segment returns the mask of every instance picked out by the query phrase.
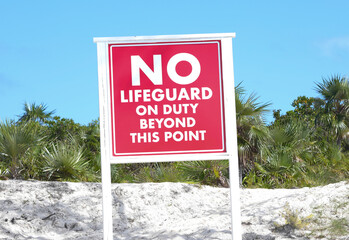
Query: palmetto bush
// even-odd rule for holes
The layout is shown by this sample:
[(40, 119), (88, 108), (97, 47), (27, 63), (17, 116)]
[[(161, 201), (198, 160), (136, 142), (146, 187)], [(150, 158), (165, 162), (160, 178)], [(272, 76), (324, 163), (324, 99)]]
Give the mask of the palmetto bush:
[(207, 160), (205, 161), (195, 161), (183, 162), (179, 163), (179, 168), (182, 172), (183, 176), (189, 181), (197, 182), (201, 184), (219, 186), (228, 187), (229, 183), (229, 160), (219, 160), (215, 161), (211, 160)]
[(141, 168), (139, 172), (135, 176), (135, 182), (185, 182), (186, 178), (183, 176), (178, 167), (178, 163), (151, 163), (153, 164), (148, 164)]
[(4, 171), (8, 169), (7, 171), (12, 178), (31, 178), (38, 173), (38, 169), (35, 170), (36, 155), (38, 152), (43, 139), (40, 125), (34, 122), (16, 123), (13, 121), (7, 121), (3, 122), (0, 122), (0, 166)]
[(292, 187), (301, 184), (306, 185), (309, 181), (306, 175), (306, 166), (309, 158), (311, 159), (314, 153), (312, 145), (309, 140), (310, 134), (310, 129), (308, 129), (300, 122), (291, 122), (282, 126), (275, 126), (270, 129), (270, 141), (266, 146), (265, 155), (262, 163), (254, 162), (255, 167), (245, 179), (245, 183), (249, 186), (253, 185), (263, 187)]
[(88, 161), (86, 161), (83, 155), (83, 149), (81, 146), (74, 144), (74, 141), (69, 142), (59, 142), (51, 145), (49, 149), (45, 147), (45, 151), (43, 155), (44, 163), (43, 171), (47, 174), (47, 178), (50, 180), (58, 180), (87, 181), (91, 176), (88, 170)]
[(313, 185), (323, 185), (349, 179), (349, 156), (341, 152), (341, 148), (334, 142), (330, 143), (323, 141), (321, 144), (321, 150), (317, 156), (316, 159), (312, 165), (308, 166), (308, 176), (312, 179)]

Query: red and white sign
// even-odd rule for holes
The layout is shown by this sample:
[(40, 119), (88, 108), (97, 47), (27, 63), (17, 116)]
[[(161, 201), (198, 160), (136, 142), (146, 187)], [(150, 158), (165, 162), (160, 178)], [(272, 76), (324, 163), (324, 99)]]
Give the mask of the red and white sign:
[(98, 38), (93, 39), (97, 44), (101, 141), (101, 163), (103, 198), (103, 239), (108, 240), (113, 240), (113, 227), (111, 185), (111, 164), (155, 162), (213, 160), (229, 159), (229, 173), (231, 197), (232, 239), (241, 240), (241, 226), (240, 211), (238, 158), (234, 96), (234, 85), (232, 47), (232, 39), (235, 33), (224, 33), (222, 34), (204, 34)]
[(208, 41), (142, 43), (108, 44), (109, 65), (111, 128), (111, 144), (112, 156), (132, 156), (161, 154), (206, 153), (219, 153), (226, 152), (222, 71), (222, 61), (221, 40)]

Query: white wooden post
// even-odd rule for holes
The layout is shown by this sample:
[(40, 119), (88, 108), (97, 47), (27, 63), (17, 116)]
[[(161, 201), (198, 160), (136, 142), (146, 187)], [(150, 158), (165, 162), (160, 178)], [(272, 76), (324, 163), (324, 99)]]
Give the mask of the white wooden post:
[(110, 160), (107, 153), (108, 149), (107, 138), (108, 138), (106, 129), (108, 129), (107, 106), (107, 100), (108, 102), (107, 94), (106, 85), (108, 73), (107, 62), (107, 44), (104, 42), (97, 44), (98, 66), (99, 89), (100, 123), (100, 132), (101, 154), (101, 164), (102, 186), (102, 196), (103, 218), (103, 240), (113, 240), (112, 211), (112, 206), (111, 183), (111, 165)]
[(222, 47), (224, 50), (222, 54), (223, 62), (223, 77), (224, 83), (225, 105), (226, 128), (227, 144), (227, 151), (229, 154), (229, 168), (230, 190), (230, 194), (232, 229), (232, 236), (233, 240), (242, 240), (241, 224), (240, 203), (239, 173), (238, 155), (237, 146), (237, 136), (236, 119), (235, 96), (234, 78), (233, 63), (233, 57), (232, 38), (226, 38), (222, 40)]

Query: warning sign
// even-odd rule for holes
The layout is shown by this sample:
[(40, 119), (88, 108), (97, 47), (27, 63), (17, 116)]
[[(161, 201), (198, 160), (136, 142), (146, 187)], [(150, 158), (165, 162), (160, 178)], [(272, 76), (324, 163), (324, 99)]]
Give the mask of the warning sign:
[(108, 44), (109, 66), (111, 126), (111, 147), (113, 156), (128, 156), (156, 154), (197, 153), (217, 153), (226, 151), (224, 123), (224, 110), (222, 72), (221, 45), (220, 40), (210, 41), (143, 43), (115, 44)]

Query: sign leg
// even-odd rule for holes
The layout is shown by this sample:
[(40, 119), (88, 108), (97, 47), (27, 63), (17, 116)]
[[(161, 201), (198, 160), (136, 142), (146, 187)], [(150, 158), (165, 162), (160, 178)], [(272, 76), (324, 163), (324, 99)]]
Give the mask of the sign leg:
[(102, 156), (101, 162), (102, 180), (102, 184), (103, 216), (103, 239), (106, 240), (111, 240), (113, 239), (113, 235), (112, 214), (112, 205), (111, 184), (111, 167), (110, 163), (105, 161)]
[(234, 160), (232, 155), (229, 155), (229, 168), (230, 190), (231, 209), (232, 225), (232, 239), (235, 240), (242, 240), (241, 222), (240, 201), (240, 193), (238, 167), (238, 161)]

